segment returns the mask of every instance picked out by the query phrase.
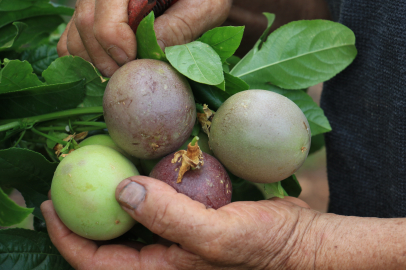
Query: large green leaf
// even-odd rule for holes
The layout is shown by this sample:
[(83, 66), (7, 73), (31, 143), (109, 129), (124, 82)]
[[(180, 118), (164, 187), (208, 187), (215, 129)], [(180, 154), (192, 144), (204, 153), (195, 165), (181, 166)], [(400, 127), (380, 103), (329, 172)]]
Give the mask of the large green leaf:
[(22, 22), (15, 22), (13, 23), (8, 25), (2, 28), (0, 28), (0, 51), (2, 51), (10, 48), (13, 47), (15, 41), (22, 33), (27, 27), (27, 24), (26, 24)]
[(192, 89), (194, 96), (197, 102), (203, 104), (207, 104), (210, 109), (216, 111), (222, 104), (226, 99), (230, 97), (230, 96), (231, 95), (215, 86), (204, 84), (189, 80), (190, 85)]
[(8, 196), (0, 187), (0, 226), (11, 226), (19, 223), (23, 221), (34, 210), (33, 208), (28, 208), (22, 207), (18, 205), (8, 197)]
[(223, 82), (224, 78), (223, 73), (222, 64), (219, 56), (213, 48), (207, 44), (197, 41), (195, 41), (187, 44), (168, 47), (165, 50), (167, 58), (174, 68), (175, 68), (181, 73), (190, 79), (198, 82), (210, 85), (217, 85)]
[(140, 23), (137, 29), (136, 35), (137, 41), (137, 55), (139, 58), (150, 59), (154, 59), (163, 61), (167, 61), (164, 53), (157, 43), (157, 39), (154, 30), (154, 13), (150, 12)]
[(62, 15), (73, 16), (74, 9), (66, 7), (60, 6), (55, 6), (51, 4), (47, 3), (42, 5), (32, 6), (21, 10), (9, 11), (0, 11), (0, 28), (10, 23), (24, 19), (32, 17), (40, 16), (45, 15)]
[(7, 229), (5, 230), (0, 230), (0, 268), (6, 270), (69, 270), (73, 269), (60, 254), (51, 241), (48, 234), (31, 230), (21, 229)]
[(12, 11), (21, 10), (35, 5), (47, 3), (50, 1), (48, 0), (17, 0), (19, 1), (13, 0), (0, 0), (0, 11)]
[(294, 102), (302, 111), (306, 117), (309, 123), (311, 131), (312, 136), (331, 131), (331, 127), (328, 120), (325, 116), (323, 111), (313, 100), (308, 94), (301, 90), (299, 91), (288, 90), (282, 89), (272, 85), (266, 84), (253, 84), (255, 85), (250, 85), (251, 89), (260, 89), (269, 90), (280, 94), (288, 98)]
[(0, 95), (0, 118), (5, 119), (21, 118), (45, 114), (58, 111), (76, 108), (84, 99), (84, 80), (74, 82), (59, 84), (45, 85), (24, 89)]
[(249, 52), (230, 72), (233, 75), (239, 77), (245, 81), (250, 85), (260, 83), (270, 83), (286, 89), (302, 89), (330, 79), (349, 65), (353, 60), (357, 53), (355, 46), (355, 37), (353, 32), (348, 28), (341, 24), (329, 21), (319, 20), (310, 20), (308, 21), (298, 21), (292, 22), (281, 27), (269, 35), (261, 49), (255, 52), (256, 48)]
[(244, 26), (227, 26), (223, 27), (218, 27), (208, 31), (205, 33), (197, 40), (210, 45), (217, 53), (221, 57), (221, 62), (225, 62), (226, 59), (233, 55), (239, 46), (240, 45), (244, 30)]
[[(38, 16), (22, 20), (19, 22), (26, 24), (27, 26), (22, 32), (15, 40), (13, 44), (12, 49), (17, 49), (23, 46), (25, 50), (30, 47), (36, 46), (39, 41), (45, 36), (49, 36), (58, 26), (64, 22), (61, 16), (57, 15), (46, 15), (42, 16)], [(1, 35), (1, 28), (0, 33)]]
[(232, 95), (237, 93), (241, 91), (247, 90), (249, 89), (249, 85), (239, 78), (227, 73), (224, 73), (225, 81), (225, 90), (228, 94)]
[(56, 84), (69, 82), (73, 82), (84, 79), (85, 93), (84, 106), (87, 107), (101, 106), (103, 98), (104, 91), (107, 84), (107, 80), (103, 78), (92, 64), (79, 57), (73, 56), (65, 56), (55, 60), (42, 74), (48, 84)]
[(34, 49), (26, 50), (21, 54), (20, 60), (24, 61), (24, 60), (28, 61), (31, 65), (35, 74), (38, 76), (41, 76), (42, 72), (47, 69), (50, 64), (55, 60), (58, 58), (57, 49), (56, 51), (56, 46), (50, 46), (46, 44)]
[(24, 197), (27, 207), (35, 207), (33, 214), (39, 218), (43, 219), (39, 206), (43, 201), (47, 200), (47, 194), (50, 189), (54, 172), (58, 164), (50, 162), (43, 156), (39, 153), (27, 149), (15, 148), (10, 148), (5, 150), (0, 150), (0, 186), (13, 187), (20, 191)]
[(32, 66), (26, 61), (22, 62), (18, 60), (12, 60), (10, 61), (5, 61), (5, 67), (0, 70), (0, 94), (1, 94), (18, 90), (33, 87), (40, 86), (44, 85), (33, 72)]

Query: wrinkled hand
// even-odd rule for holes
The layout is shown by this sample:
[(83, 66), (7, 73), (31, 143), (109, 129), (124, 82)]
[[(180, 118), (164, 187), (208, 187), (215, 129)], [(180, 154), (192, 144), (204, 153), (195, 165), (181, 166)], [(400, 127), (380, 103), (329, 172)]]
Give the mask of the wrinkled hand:
[[(59, 56), (72, 55), (79, 56), (92, 63), (100, 70), (103, 75), (110, 77), (119, 67), (127, 62), (136, 59), (136, 40), (135, 35), (128, 24), (128, 0), (77, 0), (75, 12), (60, 40), (57, 47)], [(231, 5), (231, 0), (208, 0), (204, 1), (186, 0), (179, 0), (162, 15), (156, 19), (154, 26), (159, 44), (162, 48), (186, 43), (195, 39), (204, 32), (222, 23), (226, 18)]]
[(312, 230), (314, 221), (320, 213), (308, 209), (307, 203), (295, 198), (275, 199), (256, 202), (235, 202), (216, 210), (208, 209), (202, 204), (176, 191), (165, 183), (148, 177), (138, 176), (123, 180), (116, 189), (116, 198), (125, 210), (134, 218), (156, 234), (175, 243), (169, 246), (158, 244), (146, 246), (139, 244), (114, 244), (98, 246), (95, 242), (81, 237), (73, 233), (60, 221), (50, 201), (46, 201), (41, 206), (51, 240), (66, 260), (76, 269), (161, 269), (278, 269), (289, 267), (300, 269), (313, 268), (315, 254)]

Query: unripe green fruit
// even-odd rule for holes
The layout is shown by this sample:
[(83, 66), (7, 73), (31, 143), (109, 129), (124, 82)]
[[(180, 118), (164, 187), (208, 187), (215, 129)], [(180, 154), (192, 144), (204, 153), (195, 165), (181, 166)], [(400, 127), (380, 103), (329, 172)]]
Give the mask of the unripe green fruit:
[(124, 150), (117, 146), (117, 145), (109, 135), (105, 134), (98, 134), (87, 138), (81, 142), (80, 142), (79, 146), (94, 145), (101, 145), (109, 147), (119, 152), (125, 156), (127, 158), (139, 169), (140, 164), (140, 160), (126, 153)]
[(309, 124), (305, 116), (296, 104), (282, 95), (267, 90), (246, 90), (232, 96), (223, 103), (214, 116), (210, 130), (209, 143), (214, 153), (215, 157), (219, 159), (221, 163), (235, 175), (249, 181), (260, 183), (271, 183), (280, 181), (292, 175), (304, 162), (310, 149), (311, 135)]
[(56, 169), (51, 186), (51, 193), (53, 204), (58, 215), (64, 224), (75, 233), (86, 238), (94, 240), (107, 240), (115, 238), (123, 234), (131, 228), (135, 223), (134, 219), (120, 207), (115, 197), (115, 191), (118, 184), (124, 179), (134, 175), (139, 175), (138, 171), (130, 161), (117, 151), (105, 146), (97, 145), (88, 145), (75, 150), (63, 159)]

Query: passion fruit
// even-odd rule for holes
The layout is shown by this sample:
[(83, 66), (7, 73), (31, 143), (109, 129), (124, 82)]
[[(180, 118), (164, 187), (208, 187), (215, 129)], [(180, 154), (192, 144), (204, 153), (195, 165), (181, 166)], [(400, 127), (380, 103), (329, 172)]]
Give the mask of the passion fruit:
[(98, 145), (89, 145), (80, 148), (74, 151), (65, 157), (58, 166), (53, 177), (51, 188), (51, 193), (53, 204), (58, 215), (64, 224), (75, 233), (86, 238), (94, 240), (107, 240), (115, 238), (123, 234), (127, 231), (135, 224), (135, 220), (121, 208), (115, 198), (115, 191), (118, 184), (124, 179), (134, 175), (139, 175), (138, 171), (130, 161), (117, 151), (109, 147)]
[(132, 156), (143, 159), (152, 159), (162, 157), (178, 149), (187, 139), (191, 134), (196, 118), (196, 109), (193, 94), (186, 78), (177, 71), (170, 65), (161, 61), (149, 59), (142, 59), (129, 62), (116, 71), (109, 81), (104, 94), (103, 105), (105, 121), (111, 137), (118, 146)]
[(311, 140), (311, 133), (308, 121), (303, 113), (297, 105), (289, 99), (279, 94), (264, 90), (248, 90), (237, 93), (226, 100), (214, 115), (210, 129), (209, 144), (216, 158), (229, 170), (235, 175), (251, 182), (264, 183), (278, 182), (292, 175), (304, 162), (309, 152)]

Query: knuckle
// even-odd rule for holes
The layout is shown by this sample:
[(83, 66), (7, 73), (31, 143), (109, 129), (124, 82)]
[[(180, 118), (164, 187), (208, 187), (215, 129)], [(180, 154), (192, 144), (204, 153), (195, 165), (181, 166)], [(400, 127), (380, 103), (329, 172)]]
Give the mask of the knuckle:
[(57, 53), (59, 57), (61, 57), (67, 55), (68, 53), (66, 42), (60, 40), (57, 45)]
[(90, 10), (83, 10), (80, 12), (76, 12), (74, 20), (76, 26), (79, 30), (84, 29), (91, 27), (92, 27), (94, 20), (94, 15), (92, 11)]
[(161, 236), (165, 235), (171, 225), (170, 219), (168, 215), (168, 211), (170, 203), (166, 201), (162, 207), (158, 207), (152, 220), (150, 226), (150, 230)]

